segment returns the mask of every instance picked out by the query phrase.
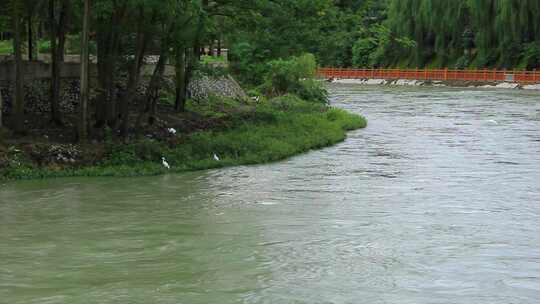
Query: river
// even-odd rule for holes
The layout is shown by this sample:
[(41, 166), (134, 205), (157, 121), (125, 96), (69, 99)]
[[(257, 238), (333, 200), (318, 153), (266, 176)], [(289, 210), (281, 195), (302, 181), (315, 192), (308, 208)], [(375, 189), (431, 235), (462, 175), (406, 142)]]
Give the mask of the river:
[(369, 120), (369, 128), (352, 132), (344, 143), (273, 164), (232, 168), (158, 177), (121, 179), (63, 179), (9, 183), (0, 187), (0, 304), (35, 303), (370, 303), (440, 303), (501, 304), (540, 303), (540, 100), (538, 92), (438, 88), (372, 87), (338, 85), (330, 87), (333, 105), (364, 114)]

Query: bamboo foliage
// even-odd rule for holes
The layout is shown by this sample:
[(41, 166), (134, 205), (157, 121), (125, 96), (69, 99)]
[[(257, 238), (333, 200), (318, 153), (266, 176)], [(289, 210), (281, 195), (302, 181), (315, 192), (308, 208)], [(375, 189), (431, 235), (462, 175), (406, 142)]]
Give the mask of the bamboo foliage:
[(441, 65), (445, 65), (449, 59), (460, 57), (465, 51), (463, 41), (464, 33), (469, 30), (474, 33), (475, 52), (478, 65), (488, 65), (509, 66), (516, 65), (521, 57), (525, 45), (540, 40), (540, 1), (536, 0), (390, 0), (387, 24), (395, 35), (409, 38), (415, 41), (417, 46), (409, 55), (416, 65), (423, 65), (435, 58), (441, 59)]

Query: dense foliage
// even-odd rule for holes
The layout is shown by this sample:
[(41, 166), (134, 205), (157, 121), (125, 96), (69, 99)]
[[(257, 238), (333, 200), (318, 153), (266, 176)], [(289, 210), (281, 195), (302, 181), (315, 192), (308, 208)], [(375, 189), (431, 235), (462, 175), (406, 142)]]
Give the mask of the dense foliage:
[(412, 48), (401, 50), (407, 55), (391, 56), (382, 62), (388, 64), (402, 64), (412, 66), (447, 66), (458, 65), (459, 67), (474, 66), (478, 67), (491, 66), (502, 68), (539, 68), (537, 43), (540, 39), (540, 1), (536, 0), (402, 0), (398, 1), (389, 1), (388, 14), (388, 19), (385, 23), (396, 37), (409, 38), (417, 44)]
[[(362, 117), (328, 107), (326, 91), (321, 82), (315, 80), (318, 59), (328, 64), (344, 64), (341, 60), (349, 56), (345, 44), (354, 41), (355, 15), (327, 0), (9, 0), (0, 2), (0, 53), (14, 69), (14, 78), (1, 93), (8, 97), (9, 106), (3, 112), (0, 98), (0, 180), (56, 176), (95, 175), (136, 175), (161, 173), (170, 170), (161, 161), (166, 158), (174, 171), (179, 171), (272, 161), (342, 140), (349, 129), (364, 127), (366, 123)], [(23, 76), (35, 59), (49, 65), (51, 75), (42, 83), (50, 84), (46, 98), (35, 101), (30, 93), (32, 84)], [(67, 83), (60, 78), (65, 59), (80, 63), (80, 81), (69, 81), (77, 96), (66, 102), (60, 91)], [(320, 33), (333, 31), (346, 24), (341, 42)], [(227, 94), (235, 90), (235, 99), (200, 91), (214, 89)], [(229, 76), (231, 72), (248, 90), (247, 96)], [(234, 89), (218, 82), (224, 79), (235, 84)], [(25, 99), (31, 100), (33, 107), (26, 107)], [(5, 123), (2, 127), (1, 113), (6, 113)], [(67, 102), (76, 109), (65, 109)]]
[(376, 67), (381, 66), (400, 67), (441, 67), (462, 68), (487, 67), (532, 69), (540, 68), (539, 53), (540, 29), (540, 0), (344, 0), (340, 1), (324, 0), (276, 0), (264, 5), (260, 14), (255, 15), (251, 26), (230, 39), (233, 43), (233, 50), (243, 67), (250, 67), (257, 73), (257, 63), (269, 57), (276, 58), (297, 55), (307, 52), (315, 54), (320, 65), (336, 67)]
[[(458, 68), (487, 67), (532, 69), (540, 67), (540, 1), (535, 0), (212, 0), (3, 0), (0, 9), (0, 52), (14, 53), (17, 72), (22, 70), (23, 52), (31, 60), (37, 52), (49, 52), (52, 58), (51, 121), (61, 127), (65, 120), (58, 108), (60, 63), (66, 54), (78, 54), (87, 49), (97, 58), (97, 81), (92, 83), (94, 92), (88, 116), (91, 121), (79, 120), (98, 130), (113, 128), (125, 137), (133, 127), (129, 122), (132, 111), (131, 107), (147, 55), (157, 55), (158, 61), (142, 108), (138, 109), (140, 121), (155, 121), (160, 79), (167, 63), (173, 65), (176, 73), (174, 104), (177, 111), (183, 111), (188, 97), (187, 85), (198, 69), (205, 69), (205, 65), (223, 65), (225, 60), (201, 56), (210, 49), (229, 49), (228, 57), (230, 69), (245, 84), (261, 93), (273, 96), (290, 93), (315, 101), (325, 102), (326, 96), (320, 85), (310, 79), (314, 74), (317, 65), (339, 67), (445, 67)], [(14, 130), (24, 133), (24, 94), (22, 85), (16, 85), (14, 111), (15, 118)], [(89, 27), (83, 30), (83, 17), (89, 14)], [(90, 41), (83, 46), (79, 41), (89, 33)], [(123, 82), (124, 92), (117, 93), (118, 82)], [(88, 3), (88, 12), (83, 9), (83, 3)]]

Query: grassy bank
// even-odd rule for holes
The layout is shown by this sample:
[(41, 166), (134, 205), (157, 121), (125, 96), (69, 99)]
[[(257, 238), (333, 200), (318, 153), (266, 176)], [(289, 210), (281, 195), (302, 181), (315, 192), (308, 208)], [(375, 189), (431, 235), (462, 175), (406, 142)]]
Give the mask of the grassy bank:
[(0, 55), (8, 55), (12, 54), (12, 42), (10, 41), (0, 41)]
[[(366, 127), (366, 121), (363, 117), (319, 104), (307, 102), (291, 96), (286, 96), (258, 103), (241, 103), (229, 100), (221, 100), (202, 105), (198, 104), (191, 104), (188, 111), (202, 120), (220, 122), (203, 130), (173, 134), (163, 131), (164, 136), (131, 140), (125, 144), (110, 138), (103, 143), (83, 146), (69, 145), (55, 150), (67, 151), (51, 157), (40, 156), (35, 149), (12, 146), (6, 149), (6, 161), (0, 171), (0, 180), (14, 180), (59, 177), (90, 176), (112, 176), (121, 177), (155, 175), (173, 172), (180, 172), (240, 165), (265, 163), (280, 160), (313, 149), (325, 147), (341, 141), (346, 137), (346, 131)], [(163, 156), (172, 168), (166, 169), (162, 164)], [(180, 130), (184, 127), (178, 122), (173, 126)], [(41, 144), (50, 146), (42, 150), (51, 151), (50, 144)], [(219, 161), (214, 159), (214, 153), (219, 157)]]

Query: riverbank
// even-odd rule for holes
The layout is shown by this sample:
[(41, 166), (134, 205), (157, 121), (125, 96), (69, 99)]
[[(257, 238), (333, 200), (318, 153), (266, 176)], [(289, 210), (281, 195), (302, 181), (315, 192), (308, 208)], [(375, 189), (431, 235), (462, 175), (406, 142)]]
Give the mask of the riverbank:
[[(284, 96), (265, 101), (239, 101), (224, 98), (216, 99), (206, 103), (191, 103), (187, 113), (171, 117), (161, 116), (160, 121), (151, 133), (148, 129), (139, 139), (133, 139), (126, 142), (115, 139), (110, 133), (105, 141), (81, 145), (32, 139), (4, 143), (0, 148), (0, 181), (60, 177), (99, 176), (112, 176), (119, 177), (142, 176), (216, 168), (230, 166), (265, 163), (279, 160), (314, 149), (325, 147), (339, 142), (345, 139), (347, 131), (365, 127), (367, 123), (363, 117), (324, 105), (301, 100), (293, 96)], [(169, 168), (163, 163), (163, 159), (168, 164)]]
[(466, 81), (458, 81), (454, 80), (450, 81), (429, 81), (421, 80), (399, 79), (329, 79), (328, 82), (340, 84), (376, 85), (401, 86), (423, 86), (446, 87), (456, 87), (479, 88), (504, 89), (540, 90), (540, 84), (522, 84), (510, 82), (488, 82)]

